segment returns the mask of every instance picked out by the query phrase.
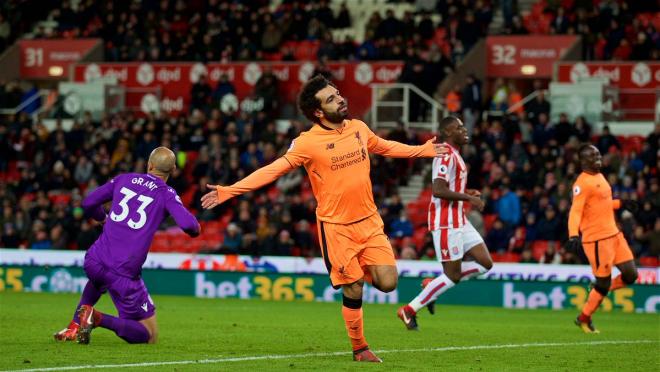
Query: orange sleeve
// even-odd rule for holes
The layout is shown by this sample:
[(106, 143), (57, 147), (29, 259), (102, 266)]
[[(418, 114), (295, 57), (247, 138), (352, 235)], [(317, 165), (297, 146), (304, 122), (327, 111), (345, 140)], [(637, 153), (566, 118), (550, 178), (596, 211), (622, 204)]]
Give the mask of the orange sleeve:
[(237, 196), (260, 188), (274, 181), (295, 168), (284, 156), (279, 158), (270, 164), (258, 169), (246, 177), (230, 186), (217, 186), (218, 200), (220, 204), (235, 196)]
[(304, 165), (311, 159), (310, 152), (308, 148), (311, 146), (306, 146), (306, 142), (303, 137), (303, 134), (302, 134), (292, 141), (290, 146), (283, 158), (289, 162), (293, 168), (296, 168)]
[(417, 146), (412, 146), (393, 141), (386, 140), (377, 136), (367, 126), (368, 134), (368, 148), (369, 152), (389, 157), (404, 158), (427, 157), (434, 157), (437, 155), (433, 146), (433, 142), (430, 140), (423, 145)]
[(587, 193), (586, 186), (576, 182), (573, 188), (573, 198), (571, 208), (569, 213), (568, 226), (568, 237), (579, 236), (579, 229), (582, 218), (584, 207), (587, 197)]
[(615, 210), (619, 210), (617, 209), (621, 208), (621, 200), (619, 199), (613, 199), (612, 201), (614, 211)]

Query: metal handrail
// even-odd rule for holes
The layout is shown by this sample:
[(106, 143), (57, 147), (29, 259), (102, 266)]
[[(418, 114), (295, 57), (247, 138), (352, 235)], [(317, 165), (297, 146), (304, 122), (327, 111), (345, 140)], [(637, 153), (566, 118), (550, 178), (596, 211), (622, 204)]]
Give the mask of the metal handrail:
[[(370, 85), (372, 89), (372, 104), (371, 111), (373, 123), (376, 127), (379, 124), (377, 119), (378, 115), (377, 110), (379, 103), (385, 103), (385, 107), (401, 106), (403, 111), (403, 122), (406, 129), (409, 129), (410, 124), (421, 124), (423, 123), (409, 122), (409, 105), (410, 93), (411, 91), (419, 96), (432, 107), (431, 118), (431, 125), (430, 129), (436, 133), (439, 120), (438, 115), (438, 111), (443, 111), (444, 115), (448, 114), (442, 104), (424, 92), (415, 85), (407, 83), (375, 83)], [(403, 89), (403, 98), (401, 102), (391, 101), (378, 102), (378, 89)]]
[(531, 93), (525, 97), (520, 101), (516, 103), (507, 109), (506, 114), (509, 114), (513, 112), (522, 106), (523, 106), (538, 96), (540, 92), (542, 92), (547, 96), (549, 92), (549, 91), (544, 89), (542, 90), (537, 90)]
[(0, 109), (0, 114), (7, 115), (15, 115), (22, 111), (26, 107), (31, 104), (38, 99), (43, 98), (48, 96), (49, 92), (48, 90), (42, 90), (44, 89), (38, 91), (38, 93), (32, 96), (28, 99), (22, 102), (16, 107), (12, 109), (10, 108)]

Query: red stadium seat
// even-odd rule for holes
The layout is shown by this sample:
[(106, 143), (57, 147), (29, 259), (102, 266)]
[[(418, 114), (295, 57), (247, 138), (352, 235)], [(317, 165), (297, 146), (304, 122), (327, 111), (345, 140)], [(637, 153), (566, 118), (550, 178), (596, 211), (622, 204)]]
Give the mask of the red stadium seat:
[(423, 246), (425, 238), (428, 233), (428, 231), (427, 227), (422, 227), (415, 229), (412, 239), (414, 243), (418, 250)]
[(430, 187), (428, 187), (421, 192), (418, 198), (419, 201), (423, 201), (427, 203), (429, 202), (432, 196), (432, 188)]
[(651, 267), (656, 267), (660, 266), (660, 260), (656, 257), (643, 257), (639, 258), (640, 266)]
[(181, 200), (184, 206), (189, 207), (191, 207), (193, 200), (193, 198), (198, 189), (198, 185), (191, 185), (181, 196)]
[(483, 216), (484, 227), (487, 233), (491, 228), (498, 216), (495, 214), (489, 214)]
[(504, 262), (504, 255), (496, 252), (491, 252), (491, 257), (494, 262)]
[(151, 247), (150, 251), (155, 252), (165, 252), (169, 251), (170, 245), (170, 241), (169, 234), (165, 233), (159, 230), (154, 236)]
[(170, 244), (172, 251), (177, 252), (188, 252), (189, 250), (190, 242), (191, 238), (184, 233), (172, 233), (174, 234), (169, 234)]
[(508, 252), (501, 255), (502, 262), (511, 262), (515, 263), (520, 261), (520, 254), (515, 253), (511, 252)]
[(548, 245), (548, 241), (544, 241), (539, 240), (532, 242), (532, 255), (537, 262), (544, 254), (546, 252)]

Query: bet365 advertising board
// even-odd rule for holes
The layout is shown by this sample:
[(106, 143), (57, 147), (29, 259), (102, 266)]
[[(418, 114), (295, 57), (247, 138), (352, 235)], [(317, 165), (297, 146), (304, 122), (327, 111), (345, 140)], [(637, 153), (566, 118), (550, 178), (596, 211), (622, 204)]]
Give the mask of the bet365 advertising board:
[[(143, 271), (143, 279), (152, 295), (183, 295), (204, 298), (226, 298), (257, 299), (275, 301), (341, 301), (341, 292), (330, 285), (327, 275), (177, 270), (147, 269)], [(588, 295), (587, 283), (540, 281), (474, 279), (463, 283), (442, 295), (440, 304), (490, 306), (526, 309), (579, 309), (585, 303)], [(0, 291), (46, 292), (63, 293), (80, 293), (88, 280), (80, 267), (0, 265)], [(660, 309), (660, 286), (654, 285), (635, 285), (615, 291), (609, 295), (602, 305), (604, 311), (657, 313)], [(364, 300), (369, 303), (404, 303), (416, 296), (420, 289), (420, 278), (401, 277), (397, 289), (390, 293), (384, 293), (369, 286), (364, 290)]]

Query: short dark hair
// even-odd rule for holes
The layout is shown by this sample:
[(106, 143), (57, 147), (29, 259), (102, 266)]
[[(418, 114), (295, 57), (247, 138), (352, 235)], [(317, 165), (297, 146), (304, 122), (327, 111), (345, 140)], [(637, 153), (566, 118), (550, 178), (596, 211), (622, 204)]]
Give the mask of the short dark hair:
[(316, 98), (316, 94), (327, 86), (335, 86), (323, 76), (319, 74), (309, 80), (304, 84), (298, 97), (298, 106), (300, 110), (307, 119), (313, 122), (319, 122), (318, 117), (314, 115), (315, 111), (321, 108), (321, 102)]
[(453, 123), (459, 123), (459, 119), (457, 117), (453, 116), (448, 116), (440, 120), (438, 127), (438, 134), (442, 137), (444, 136), (444, 132), (448, 126), (452, 124)]
[(583, 157), (583, 153), (593, 146), (592, 145), (591, 143), (585, 143), (581, 145), (580, 146), (578, 149), (578, 155), (580, 159)]

